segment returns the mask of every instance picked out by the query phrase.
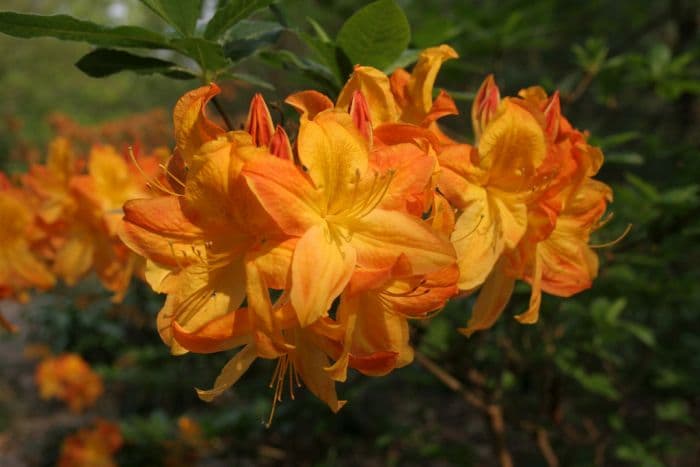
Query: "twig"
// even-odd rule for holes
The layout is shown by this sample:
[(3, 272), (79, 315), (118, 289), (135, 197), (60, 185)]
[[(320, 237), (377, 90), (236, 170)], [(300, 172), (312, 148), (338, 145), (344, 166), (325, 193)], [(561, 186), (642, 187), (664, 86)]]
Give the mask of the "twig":
[(542, 427), (538, 427), (536, 432), (537, 444), (549, 467), (557, 467), (560, 465), (557, 457), (551, 445), (548, 431)]
[(214, 97), (213, 96), (212, 101), (216, 109), (222, 118), (226, 126), (228, 131), (232, 131), (233, 127), (232, 123), (225, 112), (220, 102), (217, 98), (218, 97)]
[(19, 329), (2, 315), (2, 310), (0, 310), (0, 328), (1, 328), (11, 333), (16, 333)]
[(574, 102), (580, 98), (588, 88), (592, 82), (597, 73), (590, 71), (586, 71), (581, 80), (577, 84), (575, 88), (572, 92), (567, 94), (563, 94), (561, 97), (562, 102), (566, 104), (570, 104)]
[(465, 401), (482, 412), (487, 419), (492, 436), (495, 451), (501, 467), (513, 467), (513, 461), (505, 440), (505, 426), (502, 409), (498, 404), (492, 403), (488, 403), (481, 397), (468, 389), (456, 378), (426, 356), (419, 352), (415, 352), (415, 357), (416, 361), (432, 374), (446, 386), (453, 391), (461, 395)]

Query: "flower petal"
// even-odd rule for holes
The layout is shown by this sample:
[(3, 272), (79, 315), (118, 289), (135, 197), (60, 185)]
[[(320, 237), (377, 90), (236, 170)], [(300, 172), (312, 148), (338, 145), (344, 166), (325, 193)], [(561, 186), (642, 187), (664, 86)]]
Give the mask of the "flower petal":
[(172, 326), (173, 338), (183, 347), (189, 351), (197, 353), (212, 353), (230, 349), (244, 344), (252, 331), (252, 323), (249, 310), (244, 307), (231, 311), (220, 317), (209, 321), (196, 330), (188, 332), (175, 321)]
[(502, 259), (494, 268), (480, 291), (475, 304), (472, 310), (472, 315), (467, 323), (467, 327), (458, 329), (462, 333), (469, 337), (473, 332), (490, 328), (500, 316), (503, 310), (507, 304), (514, 289), (515, 279), (507, 275), (504, 270), (504, 262)]
[(326, 226), (314, 225), (300, 238), (295, 250), (292, 263), (292, 281), (290, 295), (291, 302), (296, 312), (302, 327), (307, 326), (326, 314), (335, 298), (340, 295), (352, 276), (356, 262), (355, 250), (345, 243), (331, 239), (331, 235)]
[(380, 209), (376, 209), (363, 217), (349, 222), (348, 227), (353, 234), (350, 242), (357, 251), (357, 265), (370, 269), (382, 269), (393, 265), (401, 254), (405, 255), (412, 267), (414, 274), (420, 275), (435, 271), (454, 263), (455, 259), (454, 250), (449, 242), (441, 238), (419, 219), (404, 213)]
[(356, 66), (353, 73), (341, 91), (337, 101), (337, 107), (344, 109), (348, 109), (353, 98), (353, 94), (357, 91), (361, 92), (366, 100), (369, 107), (371, 120), (375, 126), (385, 123), (394, 122), (398, 121), (399, 111), (391, 91), (389, 79), (384, 73), (375, 68), (367, 66)]
[(517, 192), (528, 192), (532, 188), (530, 184), (537, 168), (544, 160), (546, 153), (546, 144), (544, 130), (530, 112), (513, 102), (506, 100), (502, 104), (498, 114), (485, 129), (479, 142), (480, 167), (489, 172), (489, 180), (488, 184), (504, 191)]
[(118, 234), (122, 241), (133, 251), (157, 263), (175, 268), (183, 267), (195, 261), (192, 252), (192, 245), (195, 241), (201, 240), (203, 233), (199, 227), (193, 224), (183, 212), (181, 200), (174, 196), (128, 201), (124, 206), (124, 220), (118, 227)]
[(224, 367), (216, 379), (213, 388), (208, 390), (196, 389), (197, 394), (200, 399), (209, 402), (217, 397), (237, 382), (240, 378), (248, 369), (252, 363), (257, 357), (254, 346), (249, 344), (239, 351)]
[(326, 354), (315, 345), (309, 333), (303, 329), (300, 329), (295, 332), (295, 338), (294, 343), (297, 349), (293, 354), (294, 366), (307, 388), (317, 397), (326, 403), (331, 410), (336, 413), (345, 405), (346, 401), (342, 400), (338, 400), (335, 388), (335, 383), (326, 373), (323, 369), (329, 365), (329, 360)]
[(250, 188), (264, 208), (284, 232), (289, 235), (301, 236), (311, 226), (321, 222), (319, 211), (320, 198), (307, 177), (291, 162), (273, 157), (269, 157), (249, 162), (244, 166), (242, 173)]
[(317, 115), (313, 120), (302, 120), (297, 143), (299, 159), (323, 197), (322, 212), (328, 212), (338, 205), (345, 205), (353, 192), (354, 185), (367, 170), (369, 157), (367, 142), (355, 126), (349, 114), (333, 111), (327, 111)]
[(175, 132), (176, 148), (187, 165), (190, 161), (192, 156), (205, 142), (210, 141), (225, 133), (225, 131), (206, 116), (205, 109), (208, 102), (221, 91), (215, 83), (209, 85), (201, 87), (186, 94), (179, 99), (174, 109), (173, 115)]
[(325, 110), (333, 108), (333, 103), (327, 96), (317, 91), (309, 90), (292, 94), (285, 99), (285, 102), (293, 107), (308, 119), (312, 119), (319, 113)]

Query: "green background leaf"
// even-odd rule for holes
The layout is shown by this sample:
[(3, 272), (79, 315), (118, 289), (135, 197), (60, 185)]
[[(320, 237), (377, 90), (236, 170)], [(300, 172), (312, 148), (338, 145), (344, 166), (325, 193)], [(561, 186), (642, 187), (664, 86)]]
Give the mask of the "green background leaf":
[(141, 74), (148, 74), (159, 73), (169, 77), (181, 79), (193, 79), (195, 76), (188, 72), (177, 67), (177, 65), (171, 62), (151, 57), (144, 57), (120, 50), (108, 49), (97, 49), (82, 57), (76, 64), (78, 68), (89, 76), (99, 78), (108, 76), (123, 71), (132, 71)]
[(353, 64), (361, 64), (383, 69), (399, 58), (408, 45), (410, 38), (410, 27), (407, 19), (403, 11), (394, 0), (380, 0), (370, 4), (359, 10), (345, 22), (338, 33), (336, 41), (338, 45), (345, 53)]
[(173, 26), (182, 36), (191, 36), (194, 30), (198, 19), (202, 11), (202, 0), (140, 0), (144, 4), (169, 24)]
[(122, 26), (111, 28), (87, 21), (77, 19), (67, 15), (59, 15), (47, 16), (6, 12), (0, 12), (0, 31), (11, 36), (26, 38), (43, 37), (52, 37), (64, 40), (80, 41), (101, 46), (112, 46), (150, 48), (170, 48), (166, 39), (160, 34), (143, 28), (132, 26)]
[(204, 37), (208, 39), (215, 39), (219, 37), (238, 22), (247, 17), (257, 10), (267, 6), (271, 4), (273, 0), (224, 0), (208, 24), (204, 33)]
[(186, 38), (182, 39), (175, 39), (170, 43), (180, 52), (195, 60), (205, 73), (210, 72), (217, 72), (229, 66), (230, 62), (225, 58), (222, 46), (215, 42), (200, 38)]

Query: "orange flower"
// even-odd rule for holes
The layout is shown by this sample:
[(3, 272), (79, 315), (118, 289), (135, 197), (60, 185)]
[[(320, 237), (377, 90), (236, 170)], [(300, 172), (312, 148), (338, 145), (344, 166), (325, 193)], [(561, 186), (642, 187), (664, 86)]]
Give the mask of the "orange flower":
[(159, 173), (159, 158), (155, 156), (140, 156), (131, 164), (111, 146), (93, 146), (89, 156), (86, 174), (74, 176), (70, 182), (71, 193), (78, 207), (74, 213), (74, 221), (66, 233), (66, 242), (56, 253), (55, 268), (70, 286), (82, 277), (91, 269), (96, 272), (105, 287), (115, 293), (114, 301), (120, 301), (129, 286), (130, 280), (138, 264), (137, 257), (128, 250), (117, 236), (117, 227), (123, 214), (122, 205), (128, 200), (138, 198), (148, 198), (152, 196), (147, 189), (147, 182)]
[[(290, 162), (268, 157), (249, 162), (243, 167), (243, 174), (261, 204), (286, 234), (298, 239), (292, 261), (290, 299), (302, 326), (308, 326), (326, 314), (335, 298), (339, 296), (357, 268), (377, 269), (391, 266), (401, 254), (405, 254), (415, 274), (425, 274), (442, 268), (453, 262), (452, 248), (418, 219), (395, 208), (391, 197), (387, 197), (394, 175), (393, 169), (382, 171), (370, 164), (371, 158), (383, 159), (377, 152), (393, 151), (394, 147), (376, 148), (370, 153), (367, 141), (358, 131), (348, 113), (331, 109), (321, 112), (311, 119), (302, 117), (297, 146), (301, 168)], [(409, 153), (417, 147), (408, 143), (403, 149)]]
[(459, 210), (452, 238), (457, 253), (460, 270), (459, 288), (463, 290), (472, 290), (483, 283), (505, 249), (514, 249), (526, 231), (528, 199), (532, 192), (535, 172), (545, 159), (546, 147), (544, 134), (536, 119), (521, 107), (511, 101), (504, 101), (494, 119), (486, 126), (478, 147), (463, 145), (446, 146), (438, 156), (441, 168), (439, 187), (453, 206)]
[(543, 112), (548, 140), (548, 154), (539, 176), (541, 187), (529, 207), (528, 220), (528, 230), (517, 250), (508, 257), (508, 268), (511, 275), (524, 279), (533, 286), (528, 311), (516, 316), (521, 323), (537, 322), (542, 291), (558, 296), (567, 297), (590, 287), (598, 269), (598, 258), (588, 245), (590, 234), (602, 224), (600, 220), (606, 210), (607, 203), (612, 200), (612, 191), (608, 186), (592, 178), (602, 165), (603, 157), (600, 150), (587, 144), (585, 135), (573, 128), (560, 111), (558, 93), (549, 98), (541, 88), (529, 88), (519, 93), (529, 107)]
[(459, 55), (447, 44), (423, 50), (411, 74), (402, 69), (396, 70), (390, 78), (377, 69), (366, 66), (356, 66), (353, 74), (340, 92), (336, 105), (340, 108), (349, 108), (355, 92), (360, 91), (367, 101), (369, 118), (375, 127), (388, 123), (406, 123), (426, 128), (433, 132), (441, 143), (448, 144), (454, 142), (438, 128), (436, 120), (444, 116), (458, 114), (456, 106), (447, 93), (441, 91), (436, 99), (433, 99), (433, 87), (440, 68), (444, 62)]
[[(408, 358), (383, 358), (407, 343), (407, 316), (423, 317), (441, 306), (455, 290), (454, 252), (444, 232), (435, 231), (432, 224), (452, 225), (442, 203), (429, 222), (421, 218), (433, 199), (435, 157), (424, 138), (412, 134), (402, 142), (373, 141), (368, 127), (361, 94), (356, 97), (349, 112), (327, 108), (323, 95), (310, 93), (293, 95), (289, 100), (304, 112), (294, 155), (284, 132), (274, 131), (269, 112), (261, 95), (252, 100), (245, 132), (216, 133), (203, 112), (203, 106), (216, 89), (202, 88), (183, 98), (175, 108), (189, 119), (176, 118), (176, 134), (191, 136), (177, 140), (184, 167), (183, 191), (148, 200), (127, 201), (121, 236), (131, 248), (149, 259), (147, 278), (154, 289), (169, 294), (158, 318), (160, 334), (174, 353), (195, 352), (204, 353), (241, 348), (222, 370), (212, 389), (197, 391), (202, 399), (211, 400), (235, 383), (258, 357), (279, 360), (273, 379), (276, 404), (286, 381), (303, 383), (335, 412), (341, 408), (334, 385), (349, 364), (377, 375), (408, 362)], [(354, 294), (375, 293), (377, 307), (385, 297), (394, 297), (378, 313), (386, 313), (387, 333), (368, 336), (375, 321), (370, 312), (341, 312), (360, 324), (347, 331), (345, 320), (328, 316), (334, 300), (342, 295), (354, 277)], [(381, 284), (364, 283), (360, 278), (372, 271), (384, 271)], [(273, 304), (268, 289), (283, 291)], [(368, 338), (374, 344), (359, 349)], [(443, 270), (454, 271), (443, 278)]]
[(253, 318), (249, 308), (242, 308), (212, 320), (195, 331), (190, 332), (184, 331), (176, 322), (173, 327), (174, 339), (187, 350), (203, 353), (215, 352), (245, 345), (225, 366), (216, 380), (212, 389), (206, 390), (197, 390), (199, 397), (207, 401), (211, 401), (237, 382), (248, 369), (255, 359), (261, 357), (279, 359), (270, 384), (274, 386), (273, 407), (270, 417), (271, 421), (276, 403), (282, 400), (282, 392), (288, 380), (292, 399), (293, 388), (303, 383), (313, 394), (326, 403), (333, 412), (340, 410), (346, 401), (338, 401), (334, 383), (325, 370), (331, 363), (329, 356), (337, 354), (339, 333), (338, 327), (328, 318), (322, 318), (307, 328), (301, 328), (287, 299), (283, 296), (270, 312), (278, 327), (284, 343), (284, 351), (276, 356), (261, 355), (260, 346), (251, 342), (250, 336), (253, 331)]
[(103, 386), (101, 377), (93, 371), (80, 355), (69, 353), (45, 359), (38, 365), (35, 375), (36, 383), (39, 387), (41, 397), (45, 399), (56, 398), (67, 403), (71, 410), (75, 412), (81, 412), (86, 408), (93, 405), (103, 392)]
[[(36, 216), (32, 209), (31, 200), (21, 191), (10, 184), (4, 174), (0, 173), (0, 222), (3, 227), (0, 231), (0, 298), (17, 298), (25, 302), (28, 298), (26, 291), (31, 288), (48, 289), (54, 285), (54, 277), (46, 267), (33, 252), (35, 244), (42, 241), (42, 235), (36, 224)], [(0, 315), (0, 326), (11, 331), (16, 329)]]
[(121, 206), (127, 199), (150, 196), (146, 190), (147, 179), (137, 171), (147, 172), (146, 177), (152, 176), (160, 170), (157, 156), (139, 157), (139, 168), (130, 164), (110, 146), (94, 146), (90, 153), (85, 174), (82, 160), (77, 159), (68, 140), (59, 137), (51, 143), (46, 165), (34, 165), (23, 179), (25, 188), (37, 205), (40, 227), (46, 232), (45, 241), (40, 246), (41, 254), (51, 262), (53, 271), (69, 285), (73, 285), (91, 270), (95, 270), (105, 287), (115, 293), (114, 300), (120, 300), (127, 288), (133, 271), (138, 261), (136, 256), (129, 253), (116, 235), (116, 225), (121, 215)]
[(94, 428), (90, 429), (85, 428), (66, 438), (63, 442), (59, 459), (57, 463), (58, 467), (116, 467), (117, 463), (114, 459), (114, 454), (121, 448), (123, 441), (119, 426), (113, 423), (101, 419), (96, 421)]
[[(185, 351), (172, 337), (171, 325), (176, 322), (186, 330), (190, 331), (239, 307), (245, 298), (256, 316), (256, 330), (272, 335), (275, 331), (267, 308), (269, 300), (267, 287), (283, 288), (286, 277), (277, 264), (277, 258), (283, 261), (287, 254), (282, 244), (285, 239), (260, 206), (239, 174), (246, 160), (273, 158), (266, 149), (256, 147), (250, 135), (244, 132), (230, 132), (206, 141), (208, 133), (202, 130), (214, 127), (203, 115), (203, 104), (216, 90), (201, 88), (181, 98), (175, 112), (189, 117), (176, 120), (176, 135), (189, 135), (202, 145), (196, 149), (194, 142), (183, 137), (178, 142), (186, 171), (185, 179), (177, 181), (183, 187), (182, 192), (154, 198), (130, 201), (124, 206), (125, 214), (120, 236), (129, 247), (149, 260), (146, 277), (154, 290), (168, 294), (165, 305), (159, 314), (158, 327), (162, 338), (177, 354)], [(182, 107), (188, 102), (196, 111)]]
[(472, 119), (478, 142), (476, 147), (446, 146), (439, 156), (442, 172), (439, 186), (453, 205), (460, 210), (452, 239), (458, 254), (460, 269), (460, 289), (469, 290), (483, 284), (467, 327), (461, 331), (468, 335), (477, 330), (489, 328), (500, 315), (510, 297), (516, 278), (531, 282), (532, 292), (529, 309), (515, 318), (524, 323), (536, 322), (543, 288), (558, 295), (575, 293), (589, 286), (597, 271), (597, 260), (587, 244), (591, 232), (597, 227), (611, 193), (608, 187), (591, 179), (602, 163), (602, 152), (586, 143), (584, 135), (573, 128), (560, 112), (558, 94), (549, 98), (539, 87), (522, 90), (519, 98), (502, 99), (493, 79), (490, 75), (478, 91), (472, 110)]

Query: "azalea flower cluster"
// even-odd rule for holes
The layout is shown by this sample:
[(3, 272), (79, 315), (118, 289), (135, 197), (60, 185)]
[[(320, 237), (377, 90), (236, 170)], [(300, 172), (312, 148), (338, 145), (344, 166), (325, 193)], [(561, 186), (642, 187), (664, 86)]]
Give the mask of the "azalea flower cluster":
[[(141, 156), (118, 152), (112, 145), (94, 145), (87, 156), (76, 154), (69, 139), (58, 137), (50, 143), (46, 164), (33, 164), (26, 173), (12, 181), (4, 174), (0, 172), (0, 221), (4, 227), (0, 230), (0, 298), (12, 298), (27, 301), (29, 289), (48, 290), (60, 279), (72, 286), (91, 271), (95, 272), (104, 286), (114, 293), (114, 300), (120, 300), (128, 287), (132, 274), (142, 268), (143, 260), (129, 250), (117, 236), (117, 226), (121, 220), (123, 203), (129, 199), (149, 196), (144, 176), (138, 170), (146, 172), (149, 177), (161, 173), (159, 166), (169, 153), (166, 149), (158, 150), (151, 155)], [(13, 325), (0, 316), (0, 326), (12, 330)], [(138, 160), (138, 165), (128, 162), (131, 157)]]
[(203, 400), (212, 400), (236, 382), (257, 358), (278, 360), (272, 379), (275, 403), (282, 398), (283, 388), (304, 385), (336, 412), (345, 404), (336, 394), (335, 382), (345, 382), (349, 368), (369, 376), (384, 375), (413, 361), (408, 320), (429, 318), (456, 295), (480, 291), (464, 334), (490, 327), (504, 310), (517, 279), (532, 285), (531, 306), (516, 317), (525, 324), (537, 321), (542, 292), (567, 297), (590, 286), (598, 271), (598, 260), (588, 243), (591, 232), (600, 226), (612, 190), (593, 178), (603, 162), (602, 153), (562, 115), (558, 93), (549, 97), (541, 88), (527, 88), (514, 97), (502, 97), (491, 76), (485, 80), (471, 108), (475, 141), (468, 145), (440, 130), (436, 120), (459, 112), (453, 100), (443, 90), (433, 99), (433, 86), (442, 63), (458, 56), (448, 45), (423, 50), (411, 73), (401, 69), (389, 76), (371, 67), (357, 66), (335, 102), (313, 89), (288, 96), (286, 102), (299, 112), (298, 134), (291, 140), (283, 126), (275, 126), (262, 96), (253, 97), (244, 130), (228, 132), (207, 116), (206, 105), (220, 90), (214, 83), (189, 92), (178, 101), (174, 111), (176, 148), (161, 178), (148, 181), (161, 195), (127, 201), (119, 234), (127, 246), (147, 259), (145, 278), (154, 290), (168, 295), (157, 320), (159, 334), (175, 355), (239, 349), (220, 373), (211, 390), (197, 390)]

